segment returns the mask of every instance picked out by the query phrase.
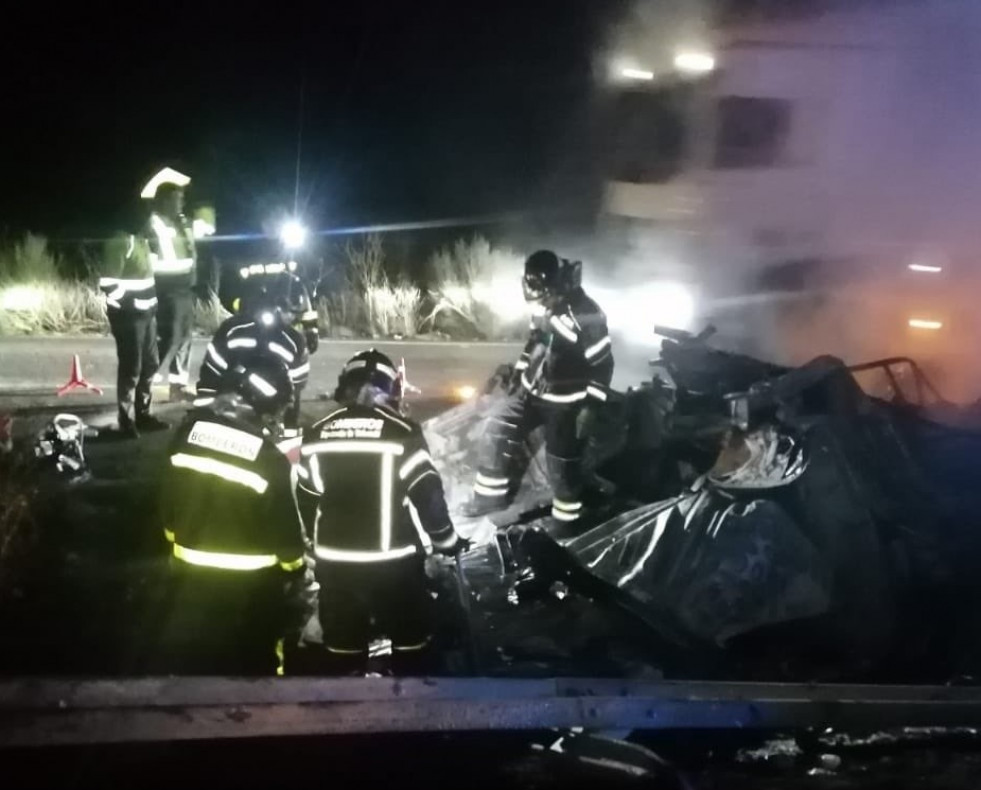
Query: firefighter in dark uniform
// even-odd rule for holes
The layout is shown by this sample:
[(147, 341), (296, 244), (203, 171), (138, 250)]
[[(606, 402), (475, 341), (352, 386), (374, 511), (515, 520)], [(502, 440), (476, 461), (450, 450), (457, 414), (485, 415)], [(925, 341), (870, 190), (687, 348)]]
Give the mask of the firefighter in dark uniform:
[(119, 233), (107, 242), (102, 262), (99, 286), (106, 298), (106, 310), (110, 328), (116, 344), (117, 362), (117, 401), (119, 430), (126, 436), (137, 437), (139, 432), (165, 429), (167, 425), (150, 414), (152, 396), (151, 383), (158, 366), (156, 327), (157, 296), (147, 248), (144, 240), (133, 235)]
[(352, 357), (340, 373), (335, 399), (341, 406), (315, 425), (304, 439), (299, 469), (299, 504), (313, 541), (320, 591), (320, 615), (325, 645), (338, 672), (364, 672), (374, 625), (392, 640), (394, 672), (405, 674), (420, 670), (428, 660), (427, 651), (433, 632), (432, 602), (424, 569), (423, 533), (436, 551), (453, 557), (469, 544), (458, 536), (448, 514), (441, 479), (433, 464), (420, 426), (396, 411), (401, 395), (398, 375), (390, 358), (372, 349)]
[(283, 439), (299, 435), (299, 418), (300, 398), (309, 378), (310, 364), (308, 349), (309, 331), (301, 331), (302, 304), (298, 306), (293, 295), (303, 287), (297, 278), (285, 270), (246, 279), (244, 292), (230, 303), (236, 313), (222, 323), (207, 347), (196, 387), (198, 403), (214, 395), (220, 378), (230, 365), (245, 363), (252, 355), (272, 353), (286, 362), (294, 394), (284, 416)]
[(544, 424), (548, 476), (553, 490), (552, 518), (569, 526), (581, 516), (583, 484), (581, 465), (582, 443), (578, 432), (579, 418), (588, 405), (606, 400), (614, 364), (606, 318), (600, 307), (581, 289), (581, 263), (559, 258), (553, 251), (539, 250), (526, 260), (522, 287), (527, 301), (537, 303), (543, 310), (531, 320), (529, 339), (516, 365), (508, 397), (489, 419), (480, 453), (479, 469), (474, 486), (474, 498), (465, 510), (468, 515), (480, 515), (506, 507), (520, 484), (521, 467), (516, 461), (522, 444), (532, 430)]
[(160, 364), (159, 373), (161, 378), (166, 375), (169, 383), (171, 400), (181, 400), (187, 396), (193, 317), (194, 291), (196, 280), (196, 253), (193, 230), (184, 213), (184, 187), (190, 182), (190, 178), (167, 167), (154, 176), (141, 192), (141, 197), (153, 202), (145, 234), (150, 250), (150, 259), (159, 301), (157, 320)]
[(177, 431), (171, 446), (161, 496), (164, 533), (171, 545), (175, 585), (164, 615), (165, 671), (208, 674), (267, 674), (277, 669), (277, 645), (285, 636), (297, 636), (306, 616), (314, 614), (316, 594), (311, 572), (305, 561), (306, 542), (295, 498), (295, 473), (289, 460), (274, 445), (283, 411), (289, 403), (292, 389), (285, 362), (273, 354), (252, 356), (247, 366), (230, 367), (220, 380), (215, 400), (205, 408), (192, 409)]

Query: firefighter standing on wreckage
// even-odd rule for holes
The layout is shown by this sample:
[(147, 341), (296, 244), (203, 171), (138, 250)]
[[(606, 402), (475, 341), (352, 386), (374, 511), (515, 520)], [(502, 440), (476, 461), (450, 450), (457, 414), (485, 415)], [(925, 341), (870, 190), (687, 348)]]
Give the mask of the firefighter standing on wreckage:
[(466, 515), (482, 515), (504, 508), (511, 502), (519, 485), (521, 446), (531, 431), (544, 424), (548, 476), (553, 490), (552, 518), (570, 527), (582, 515), (584, 482), (581, 465), (582, 443), (579, 433), (580, 415), (593, 403), (605, 401), (613, 372), (614, 363), (605, 314), (581, 288), (581, 263), (559, 258), (553, 251), (542, 250), (530, 255), (525, 264), (523, 287), (526, 300), (544, 309), (531, 320), (529, 339), (515, 367), (507, 398), (490, 417), (483, 437), (472, 499), (464, 508)]
[(221, 324), (207, 348), (197, 383), (197, 402), (202, 402), (214, 395), (220, 377), (230, 366), (254, 356), (269, 353), (279, 356), (287, 365), (293, 388), (293, 396), (284, 418), (283, 438), (290, 438), (299, 434), (299, 411), (301, 394), (309, 378), (310, 368), (309, 355), (316, 351), (319, 341), (316, 316), (302, 283), (284, 263), (272, 264), (255, 264), (240, 270), (240, 294), (230, 302), (234, 314)]
[(315, 610), (316, 587), (305, 560), (306, 542), (295, 498), (296, 475), (291, 462), (276, 447), (283, 413), (291, 401), (292, 387), (285, 362), (275, 354), (253, 354), (244, 365), (229, 365), (217, 382), (215, 397), (206, 407), (191, 410), (173, 437), (161, 493), (161, 520), (172, 549), (173, 586), (161, 618), (161, 667), (150, 667), (170, 672), (269, 674), (277, 668), (277, 639), (297, 638), (305, 621)]
[(374, 625), (392, 640), (394, 672), (404, 675), (424, 670), (430, 659), (429, 648), (434, 629), (421, 534), (427, 533), (435, 551), (454, 557), (470, 544), (458, 536), (448, 514), (441, 478), (434, 466), (420, 426), (400, 414), (401, 380), (390, 358), (374, 349), (356, 354), (342, 368), (334, 398), (342, 406), (314, 425), (301, 446), (298, 497), (301, 512), (313, 542), (320, 588), (320, 616), (325, 645), (336, 673), (364, 672)]

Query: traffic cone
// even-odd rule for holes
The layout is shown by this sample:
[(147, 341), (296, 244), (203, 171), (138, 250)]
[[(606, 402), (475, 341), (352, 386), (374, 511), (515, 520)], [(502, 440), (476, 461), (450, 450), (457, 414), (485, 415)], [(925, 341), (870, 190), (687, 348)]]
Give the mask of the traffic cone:
[(91, 391), (99, 395), (103, 395), (103, 389), (89, 383), (82, 375), (79, 355), (74, 353), (73, 358), (69, 381), (57, 390), (57, 396), (59, 397), (73, 390), (80, 389)]

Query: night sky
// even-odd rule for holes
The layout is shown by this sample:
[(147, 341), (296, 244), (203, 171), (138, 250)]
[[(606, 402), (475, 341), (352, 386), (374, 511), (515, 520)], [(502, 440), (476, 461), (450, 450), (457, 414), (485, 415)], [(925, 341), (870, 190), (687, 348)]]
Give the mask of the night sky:
[(320, 227), (523, 210), (575, 200), (590, 167), (589, 120), (594, 99), (593, 56), (627, 3), (616, 0), (520, 0), (516, 2), (323, 2), (306, 4), (264, 3), (257, 14), (238, 4), (65, 4), (32, 3), (28, 10), (5, 11), (2, 99), (5, 108), (0, 159), (0, 228), (11, 234), (29, 228), (55, 236), (96, 234), (135, 222), (139, 185), (162, 164), (172, 164), (193, 176), (191, 202), (214, 201), (223, 233), (256, 230), (276, 213), (292, 207), (301, 85), (304, 99), (300, 210)]

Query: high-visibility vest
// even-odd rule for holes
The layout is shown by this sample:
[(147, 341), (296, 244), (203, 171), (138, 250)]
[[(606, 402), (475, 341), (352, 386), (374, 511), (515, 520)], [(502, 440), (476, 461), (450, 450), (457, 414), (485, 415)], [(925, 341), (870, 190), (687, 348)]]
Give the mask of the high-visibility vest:
[(155, 282), (150, 265), (145, 241), (133, 235), (121, 234), (110, 239), (106, 246), (104, 253), (98, 285), (107, 298), (107, 311), (147, 312), (157, 305)]
[(173, 284), (187, 280), (189, 284), (193, 284), (195, 265), (195, 250), (192, 233), (182, 220), (177, 225), (155, 212), (150, 217), (147, 237), (150, 247), (150, 261), (153, 273), (158, 285)]

